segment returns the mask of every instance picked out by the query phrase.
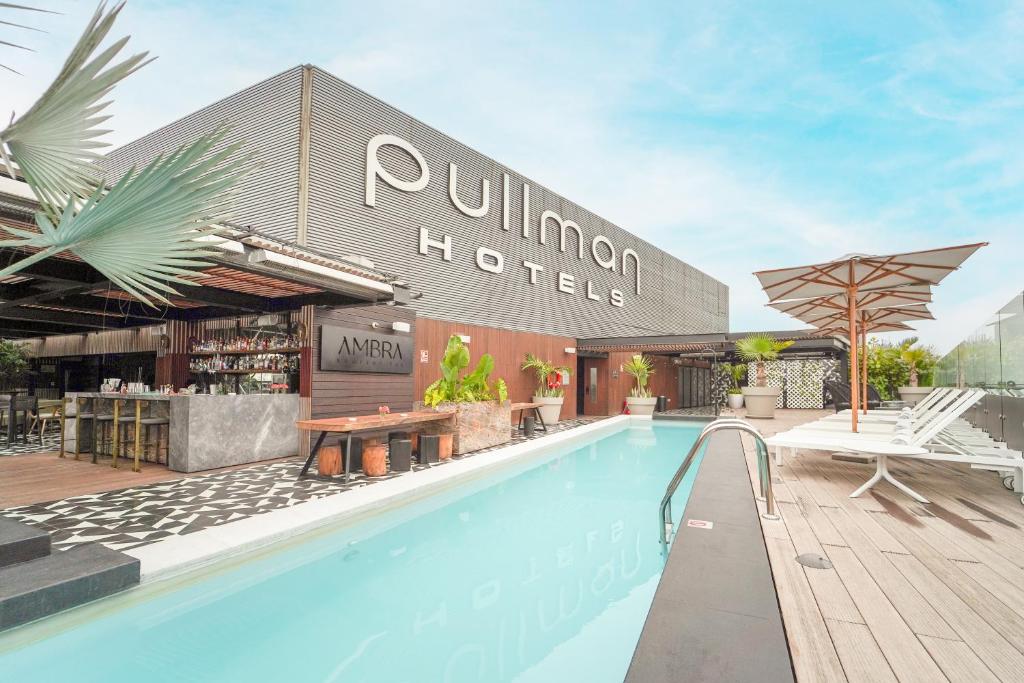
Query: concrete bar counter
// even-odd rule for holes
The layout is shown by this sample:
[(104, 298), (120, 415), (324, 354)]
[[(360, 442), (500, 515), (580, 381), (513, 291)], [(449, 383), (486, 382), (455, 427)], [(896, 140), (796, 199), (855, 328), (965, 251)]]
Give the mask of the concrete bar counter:
[[(190, 395), (122, 394), (91, 392), (68, 392), (69, 401), (66, 428), (66, 450), (74, 451), (75, 426), (74, 418), (77, 413), (77, 397), (91, 399), (97, 413), (112, 413), (114, 399), (125, 399), (124, 416), (134, 415), (134, 400), (149, 401), (144, 416), (169, 416), (168, 466), (173, 471), (194, 472), (294, 455), (298, 449), (298, 432), (295, 424), (299, 417), (299, 396), (295, 394)], [(82, 422), (83, 450), (87, 450), (91, 441), (91, 425)]]

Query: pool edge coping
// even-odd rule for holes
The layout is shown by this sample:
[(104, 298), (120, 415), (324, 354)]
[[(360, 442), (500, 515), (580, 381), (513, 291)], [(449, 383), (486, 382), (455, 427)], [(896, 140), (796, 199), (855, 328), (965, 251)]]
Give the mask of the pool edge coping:
[(321, 498), (184, 535), (174, 536), (149, 544), (121, 551), (140, 560), (141, 570), (140, 585), (147, 585), (211, 566), (334, 524), (372, 512), (381, 512), (484, 476), (528, 456), (537, 454), (621, 425), (652, 423), (651, 417), (617, 415), (589, 424), (447, 463), (444, 467), (435, 467), (413, 472), (369, 486), (343, 491)]

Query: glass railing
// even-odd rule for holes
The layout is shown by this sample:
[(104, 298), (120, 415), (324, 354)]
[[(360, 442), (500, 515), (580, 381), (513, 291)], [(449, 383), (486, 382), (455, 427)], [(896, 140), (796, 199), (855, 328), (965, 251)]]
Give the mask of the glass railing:
[(1014, 449), (1024, 448), (1024, 292), (1015, 297), (941, 359), (935, 371), (934, 382), (936, 386), (973, 387), (986, 389), (989, 395), (965, 416), (974, 424), (986, 430), (995, 438), (1006, 441)]
[(935, 384), (941, 386), (974, 387), (984, 388), (996, 394), (1024, 397), (1024, 293), (1018, 295), (941, 359), (935, 372)]

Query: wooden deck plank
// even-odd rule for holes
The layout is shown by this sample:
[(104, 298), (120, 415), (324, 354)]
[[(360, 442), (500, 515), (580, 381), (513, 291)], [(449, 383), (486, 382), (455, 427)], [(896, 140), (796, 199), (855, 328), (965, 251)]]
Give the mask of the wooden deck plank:
[(954, 640), (959, 637), (938, 613), (891, 563), (886, 555), (873, 546), (843, 511), (836, 508), (824, 511), (833, 519), (835, 524), (849, 541), (849, 545), (861, 563), (914, 633)]
[(952, 683), (999, 683), (999, 679), (991, 671), (971, 649), (968, 645), (960, 641), (953, 641), (927, 636), (919, 636), (922, 643)]
[(826, 623), (848, 680), (853, 683), (862, 681), (866, 683), (883, 683), (897, 680), (889, 666), (870, 630), (866, 625), (826, 619)]
[(1024, 624), (1024, 616), (1016, 613), (961, 570), (958, 564), (942, 556), (929, 546), (927, 542), (913, 531), (900, 527), (898, 522), (881, 513), (882, 523), (900, 535), (902, 541), (912, 549), (914, 558), (950, 592), (961, 600), (976, 613), (1007, 641), (1017, 649), (1020, 663), (1024, 668)]
[(828, 546), (827, 550), (828, 556), (853, 599), (893, 672), (900, 681), (919, 681), (923, 683), (941, 680), (944, 675), (913, 632), (874, 581), (849, 547)]
[[(885, 483), (856, 500), (848, 495), (872, 474), (873, 466), (832, 460), (827, 452), (800, 452), (793, 458), (786, 452), (783, 468), (772, 468), (784, 523), (762, 521), (762, 527), (775, 545), (785, 548), (787, 538), (794, 551), (778, 549), (769, 555), (778, 584), (782, 571), (795, 574), (785, 563), (796, 549), (819, 547), (835, 563), (836, 571), (865, 624), (832, 618), (823, 619), (833, 647), (848, 680), (885, 680), (910, 678), (963, 681), (1021, 680), (1024, 662), (1024, 505), (992, 473), (954, 464), (896, 459), (890, 466), (896, 476), (934, 502), (922, 506)], [(819, 411), (778, 411), (775, 420), (754, 423), (767, 436), (822, 415)], [(836, 608), (820, 595), (834, 592), (806, 581), (814, 570), (806, 569), (803, 599), (808, 610), (812, 598), (820, 616)], [(828, 651), (826, 646), (808, 640), (821, 634), (791, 629), (787, 619), (787, 635), (793, 652)], [(817, 681), (821, 674), (809, 666), (797, 671), (800, 681)], [(756, 476), (752, 449), (747, 450), (749, 469)], [(815, 623), (814, 614), (803, 614), (804, 623)]]
[[(864, 623), (862, 617), (835, 571), (808, 568), (804, 571), (823, 618), (855, 623)], [(788, 531), (796, 554), (812, 554), (824, 556), (825, 552), (797, 505), (793, 503), (780, 503), (779, 508)]]
[(831, 682), (841, 682), (847, 679), (826, 626), (815, 601), (812, 591), (801, 566), (793, 560), (795, 553), (792, 543), (784, 539), (766, 538), (766, 544), (772, 568), (784, 623), (790, 645), (794, 668), (798, 681)]
[(907, 555), (893, 555), (890, 559), (897, 567), (923, 594), (954, 629), (975, 654), (1003, 681), (1010, 683), (1018, 681), (1024, 668), (1024, 657), (969, 605), (962, 600), (941, 580), (930, 571), (915, 557)]

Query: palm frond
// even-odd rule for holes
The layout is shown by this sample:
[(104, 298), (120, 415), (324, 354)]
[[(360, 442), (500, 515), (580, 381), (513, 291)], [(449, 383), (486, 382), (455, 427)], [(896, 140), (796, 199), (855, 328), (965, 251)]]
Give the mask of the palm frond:
[(233, 186), (249, 169), (249, 156), (237, 155), (241, 142), (229, 145), (216, 152), (211, 152), (224, 137), (227, 129), (222, 128), (168, 155), (158, 157), (138, 173), (130, 171), (107, 192), (97, 188), (78, 209), (75, 201), (68, 201), (58, 222), (42, 211), (36, 214), (38, 233), (6, 228), (16, 239), (0, 241), (0, 246), (38, 249), (36, 253), (0, 271), (0, 277), (16, 272), (33, 262), (66, 251), (73, 252), (131, 295), (152, 306), (151, 298), (169, 304), (166, 294), (178, 294), (173, 285), (196, 285), (189, 277), (196, 277), (197, 269), (210, 264), (201, 258), (214, 254), (196, 239), (216, 231), (216, 223), (228, 220)]
[(100, 114), (110, 103), (101, 101), (117, 83), (149, 62), (144, 52), (108, 67), (127, 42), (129, 37), (122, 38), (90, 60), (93, 53), (105, 38), (124, 4), (120, 2), (107, 12), (105, 3), (101, 3), (55, 80), (27, 112), (0, 133), (0, 154), (9, 174), (15, 178), (14, 162), (48, 214), (54, 219), (67, 202), (88, 198), (97, 189), (96, 169), (89, 164), (100, 156), (94, 150), (108, 145), (96, 139), (110, 131), (98, 127), (110, 117)]

